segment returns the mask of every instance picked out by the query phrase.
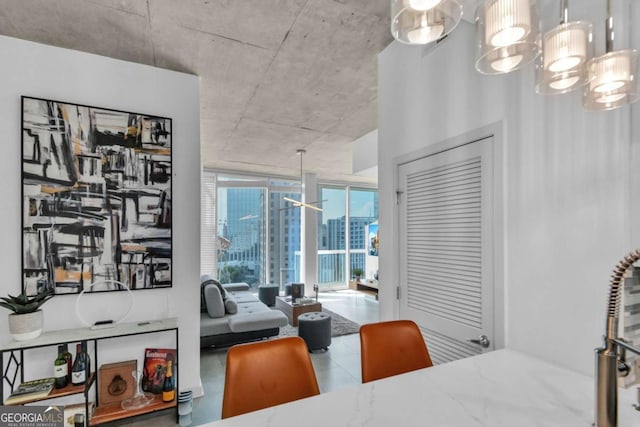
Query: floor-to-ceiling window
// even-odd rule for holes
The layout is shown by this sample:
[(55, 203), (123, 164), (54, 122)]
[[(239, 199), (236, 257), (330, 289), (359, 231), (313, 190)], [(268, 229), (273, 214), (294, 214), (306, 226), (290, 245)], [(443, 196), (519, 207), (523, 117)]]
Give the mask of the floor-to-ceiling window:
[(283, 285), (287, 283), (300, 281), (300, 271), (301, 211), (299, 207), (294, 207), (282, 198), (286, 197), (296, 199), (300, 197), (299, 184), (295, 183), (295, 189), (289, 181), (271, 181), (269, 201), (269, 242), (270, 254), (269, 283)]
[(284, 201), (283, 197), (300, 198), (299, 182), (266, 178), (234, 176), (220, 173), (206, 172), (203, 174), (202, 239), (202, 272), (214, 276), (223, 283), (246, 282), (253, 286), (262, 283), (281, 284), (298, 281), (300, 276), (300, 208), (291, 209), (291, 204)]
[(265, 200), (266, 188), (236, 188), (232, 186), (222, 186), (218, 185), (217, 202), (218, 223), (217, 234), (220, 243), (217, 248), (217, 264), (218, 278), (221, 283), (245, 282), (252, 285), (266, 282), (266, 246), (265, 242), (266, 234)]
[(347, 228), (345, 223), (346, 213), (346, 188), (340, 187), (320, 186), (319, 197), (322, 202), (322, 212), (318, 214), (318, 283), (321, 289), (340, 288), (346, 286), (346, 248)]
[[(348, 280), (359, 272), (361, 276), (377, 274), (377, 252), (368, 251), (371, 241), (371, 235), (374, 231), (377, 246), (378, 190), (340, 186), (320, 185), (319, 192), (323, 210), (318, 216), (318, 282), (322, 289), (339, 289), (347, 287)], [(370, 257), (376, 256), (375, 260)]]
[(378, 194), (377, 190), (349, 188), (349, 267), (350, 277), (360, 276), (367, 279), (376, 279), (378, 267), (377, 257), (378, 233), (377, 235), (378, 207)]

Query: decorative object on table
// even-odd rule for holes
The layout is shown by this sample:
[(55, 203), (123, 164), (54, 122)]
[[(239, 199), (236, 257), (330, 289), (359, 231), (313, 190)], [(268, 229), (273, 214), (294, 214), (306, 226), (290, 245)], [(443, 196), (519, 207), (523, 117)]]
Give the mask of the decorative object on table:
[[(23, 289), (27, 295), (33, 295), (43, 289), (54, 289), (55, 293), (79, 293), (89, 284), (101, 278), (111, 278), (126, 283), (130, 289), (172, 287), (172, 254), (171, 247), (172, 225), (172, 120), (167, 118), (22, 96), (22, 217), (23, 249), (22, 267)], [(116, 290), (106, 287), (91, 292)]]
[(12, 337), (19, 342), (36, 338), (42, 333), (43, 325), (43, 313), (40, 307), (54, 295), (53, 290), (43, 290), (31, 298), (24, 292), (17, 296), (0, 297), (0, 305), (14, 312), (9, 315), (9, 330)]
[[(82, 425), (84, 425), (85, 417), (85, 406), (84, 402), (79, 404), (67, 405), (64, 408), (64, 427), (77, 427), (76, 420), (82, 420)], [(94, 407), (94, 402), (89, 402), (89, 421), (93, 414), (95, 406)]]
[(141, 372), (138, 370), (132, 370), (131, 375), (134, 379), (136, 386), (136, 390), (133, 396), (122, 401), (121, 404), (121, 408), (125, 410), (132, 410), (140, 408), (147, 406), (153, 402), (154, 398), (153, 394), (149, 393), (143, 391), (141, 385)]
[(147, 348), (145, 351), (145, 356), (143, 370), (142, 388), (144, 391), (156, 394), (161, 394), (163, 390), (163, 386), (168, 367), (169, 362), (172, 362), (173, 366), (173, 375), (176, 375), (176, 367), (177, 354), (175, 349), (163, 349)]
[(291, 302), (294, 304), (298, 303), (298, 300), (304, 296), (304, 284), (302, 283), (292, 283), (291, 286)]
[(52, 378), (43, 378), (24, 382), (19, 385), (4, 402), (4, 405), (9, 405), (18, 404), (43, 398), (49, 395), (49, 394), (54, 387), (55, 382), (55, 378), (51, 377)]
[[(133, 307), (133, 295), (128, 287), (125, 283), (114, 280), (98, 280), (85, 287), (76, 298), (75, 305), (75, 313), (78, 320), (83, 324), (94, 330), (112, 327), (126, 319), (129, 315)], [(89, 292), (96, 286), (101, 286), (106, 285), (115, 290), (125, 290), (127, 296), (126, 301), (114, 301), (110, 304), (102, 304), (97, 307), (93, 305), (87, 308), (81, 304), (82, 296)], [(94, 317), (91, 321), (86, 318), (90, 316)], [(108, 295), (113, 299), (116, 295)], [(83, 307), (85, 312), (90, 311), (86, 314), (83, 314)]]
[(105, 364), (99, 367), (98, 378), (99, 389), (98, 393), (99, 405), (103, 405), (120, 402), (133, 396), (136, 388), (135, 380), (131, 374), (133, 371), (137, 371), (137, 360), (129, 360), (120, 362)]
[(315, 295), (315, 302), (318, 302), (319, 287), (318, 284), (314, 284), (313, 288)]

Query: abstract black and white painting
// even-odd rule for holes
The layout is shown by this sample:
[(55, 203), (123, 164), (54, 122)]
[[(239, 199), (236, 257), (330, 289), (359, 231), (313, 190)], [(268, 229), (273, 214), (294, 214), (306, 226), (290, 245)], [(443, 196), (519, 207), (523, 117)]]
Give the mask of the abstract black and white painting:
[(123, 290), (114, 280), (132, 289), (172, 287), (172, 219), (171, 198), (172, 120), (166, 118), (27, 97), (22, 97), (22, 178), (23, 288), (30, 296), (44, 289), (54, 289), (56, 294), (118, 290)]

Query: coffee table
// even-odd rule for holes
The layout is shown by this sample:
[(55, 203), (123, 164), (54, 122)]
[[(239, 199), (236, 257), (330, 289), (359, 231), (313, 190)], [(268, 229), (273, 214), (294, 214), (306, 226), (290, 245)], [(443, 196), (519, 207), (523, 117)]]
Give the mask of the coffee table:
[(298, 316), (304, 313), (311, 312), (322, 312), (322, 307), (321, 303), (315, 302), (308, 303), (304, 304), (294, 304), (293, 305), (291, 301), (287, 301), (286, 297), (281, 297), (276, 297), (275, 305), (276, 309), (280, 310), (288, 317), (289, 323), (293, 326), (298, 326)]

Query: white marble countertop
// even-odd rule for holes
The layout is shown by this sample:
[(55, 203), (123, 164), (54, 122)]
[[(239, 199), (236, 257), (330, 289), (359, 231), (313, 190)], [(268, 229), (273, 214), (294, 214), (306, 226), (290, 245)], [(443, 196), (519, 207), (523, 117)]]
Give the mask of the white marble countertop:
[[(550, 427), (592, 426), (594, 406), (593, 397), (594, 386), (592, 378), (547, 363), (523, 354), (509, 350), (501, 350), (361, 385), (273, 407), (208, 424), (212, 427), (295, 426), (341, 427), (346, 426), (392, 427), (423, 426), (460, 426), (525, 427), (529, 426)], [(619, 427), (640, 426), (640, 413), (632, 408), (636, 390), (621, 390), (619, 402)]]

